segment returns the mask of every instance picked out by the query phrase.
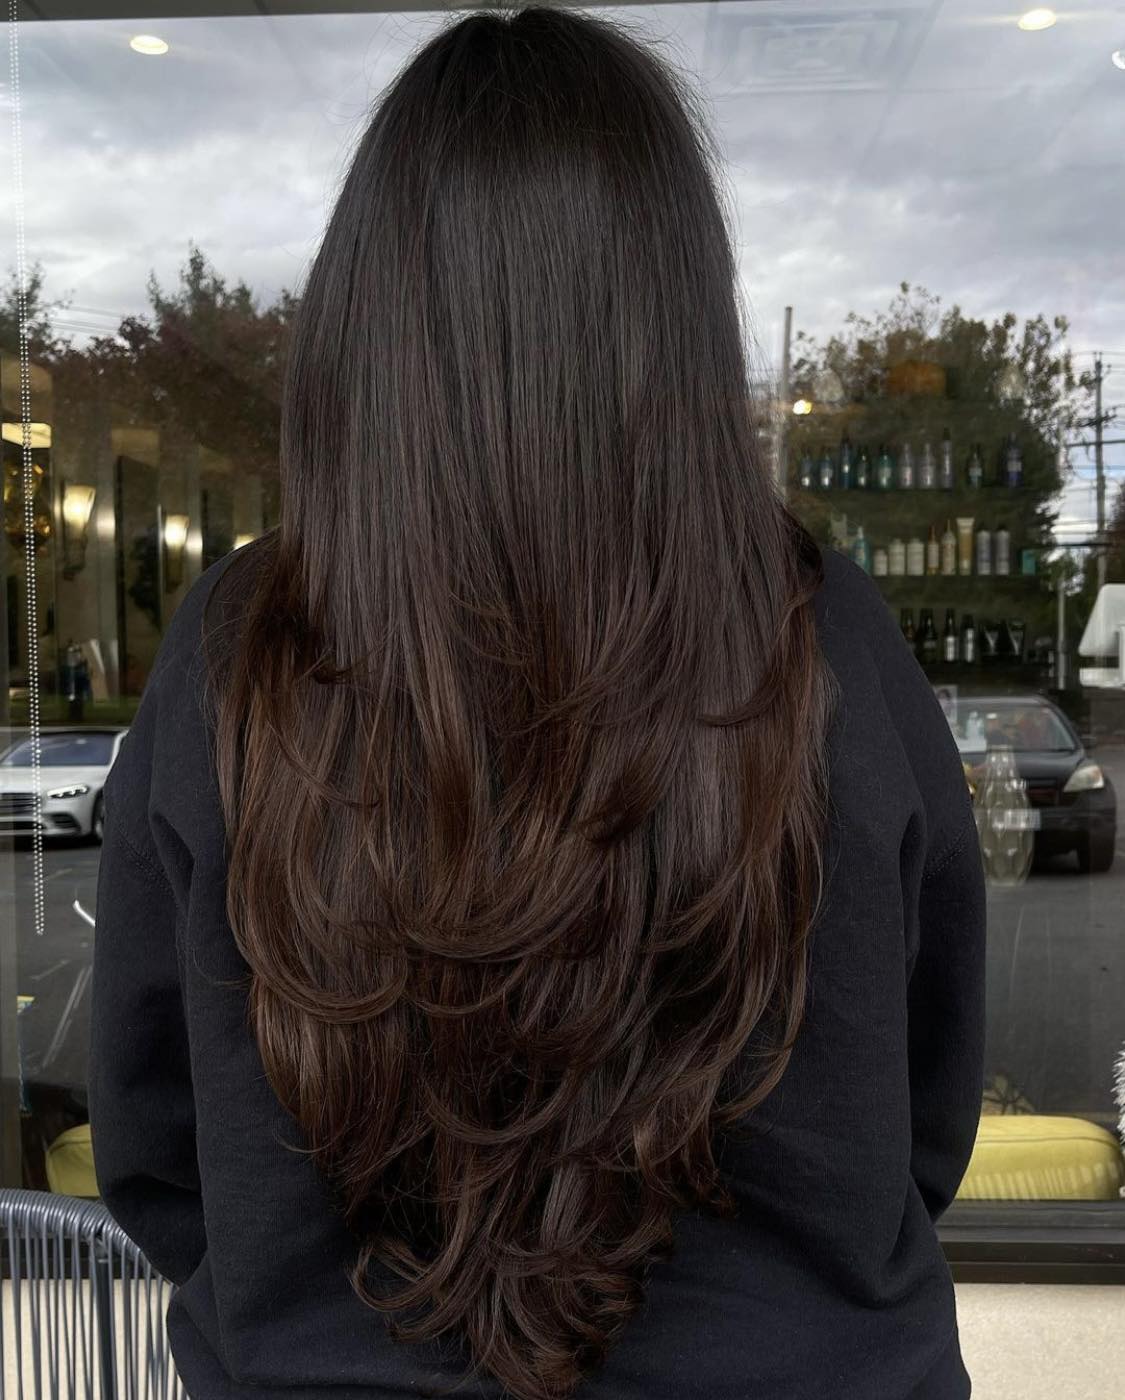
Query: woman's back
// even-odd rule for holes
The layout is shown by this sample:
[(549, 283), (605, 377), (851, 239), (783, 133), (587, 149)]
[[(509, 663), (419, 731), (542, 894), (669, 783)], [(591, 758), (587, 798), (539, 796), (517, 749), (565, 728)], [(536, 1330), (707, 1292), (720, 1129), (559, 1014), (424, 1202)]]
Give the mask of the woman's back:
[[(736, 1220), (681, 1216), (673, 1257), (655, 1265), (643, 1304), (600, 1372), (577, 1394), (616, 1400), (746, 1397), (957, 1397), (968, 1394), (956, 1347), (952, 1288), (931, 1220), (950, 1201), (971, 1150), (980, 1104), (984, 901), (973, 821), (955, 750), (938, 704), (873, 586), (849, 562), (829, 553), (817, 608), (820, 640), (841, 692), (831, 742), (831, 823), (823, 913), (812, 939), (807, 1017), (781, 1084), (754, 1116), (751, 1140), (722, 1144), (717, 1156), (739, 1204)], [(106, 791), (111, 836), (102, 858), (92, 1091), (101, 1182), (111, 1209), (179, 1287), (169, 1318), (178, 1362), (192, 1396), (391, 1396), (427, 1395), (459, 1374), (457, 1358), (395, 1344), (347, 1284), (352, 1245), (308, 1157), (292, 1150), (292, 1124), (268, 1086), (246, 1017), (245, 972), (224, 913), (224, 834), (202, 714), (202, 604), (229, 559), (201, 577), (176, 615), (159, 668)], [(468, 1393), (500, 1394), (484, 1377)]]
[(750, 402), (734, 260), (705, 133), (673, 73), (614, 29), (559, 10), (465, 18), (424, 47), (390, 88), (360, 143), (299, 305), (282, 410), (281, 526), (204, 575), (179, 610), (106, 790), (90, 1096), (100, 1185), (125, 1227), (178, 1284), (170, 1323), (177, 1360), (193, 1395), (427, 1394), (473, 1365), (485, 1386), (519, 1395), (962, 1395), (949, 1281), (932, 1228), (966, 1161), (979, 1099), (981, 879), (966, 788), (950, 734), (922, 676), (863, 577), (819, 551), (777, 495)]

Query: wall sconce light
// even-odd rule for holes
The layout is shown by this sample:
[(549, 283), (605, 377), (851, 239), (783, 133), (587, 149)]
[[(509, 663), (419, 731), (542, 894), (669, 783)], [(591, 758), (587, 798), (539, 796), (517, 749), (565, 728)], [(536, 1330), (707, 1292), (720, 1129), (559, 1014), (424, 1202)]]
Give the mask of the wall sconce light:
[(89, 523), (96, 495), (96, 487), (63, 481), (61, 496), (61, 514), (63, 553), (63, 576), (72, 579), (85, 565)]
[(806, 416), (812, 413), (813, 406), (810, 400), (801, 397), (792, 404), (792, 412), (798, 416)]
[(164, 590), (171, 593), (181, 585), (183, 576), (183, 563), (189, 527), (189, 516), (185, 514), (171, 513), (163, 513), (162, 546), (164, 558)]

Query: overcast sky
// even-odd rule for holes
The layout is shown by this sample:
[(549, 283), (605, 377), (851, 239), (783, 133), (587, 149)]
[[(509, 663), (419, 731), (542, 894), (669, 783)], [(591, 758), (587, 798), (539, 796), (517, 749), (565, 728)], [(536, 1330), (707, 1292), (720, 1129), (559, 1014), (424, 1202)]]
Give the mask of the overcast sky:
[[(1110, 59), (1125, 43), (1125, 6), (1058, 4), (1059, 24), (1041, 34), (1018, 31), (1017, 9), (983, 0), (889, 0), (878, 8), (842, 0), (759, 0), (749, 3), (658, 5), (607, 11), (659, 45), (700, 84), (727, 160), (744, 279), (763, 360), (779, 359), (783, 307), (793, 304), (797, 328), (829, 334), (849, 310), (876, 311), (904, 279), (922, 284), (972, 315), (1067, 315), (1080, 366), (1100, 347), (1114, 367), (1106, 399), (1125, 405), (1125, 199), (1121, 154), (1125, 149), (1125, 74)], [(264, 299), (299, 284), (319, 238), (342, 168), (373, 99), (415, 46), (444, 21), (444, 15), (412, 13), (165, 21), (95, 21), (20, 25), (21, 108), (27, 257), (45, 267), (48, 295), (72, 299), (65, 326), (78, 336), (111, 330), (123, 315), (143, 309), (149, 271), (170, 285), (193, 240), (229, 279), (244, 278)], [(1063, 525), (1085, 533), (1093, 513), (1093, 473), (1078, 452), (1079, 477), (1062, 501)], [(162, 58), (138, 56), (127, 41), (153, 29), (171, 46)], [(4, 199), (0, 235), (5, 267), (16, 263), (12, 200)], [(1125, 477), (1125, 445), (1107, 449), (1115, 480)], [(1125, 438), (1125, 421), (1108, 433)]]

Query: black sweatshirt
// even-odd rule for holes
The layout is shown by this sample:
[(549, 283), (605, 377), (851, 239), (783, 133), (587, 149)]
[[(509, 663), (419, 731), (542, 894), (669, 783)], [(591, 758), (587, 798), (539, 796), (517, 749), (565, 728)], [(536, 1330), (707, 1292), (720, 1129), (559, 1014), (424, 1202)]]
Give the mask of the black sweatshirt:
[[(985, 897), (974, 822), (956, 747), (936, 699), (875, 586), (847, 560), (829, 554), (817, 608), (822, 645), (840, 689), (832, 735), (826, 905), (813, 936), (806, 1020), (784, 1080), (753, 1117), (759, 1130), (748, 1143), (719, 1143), (720, 1163), (740, 1207), (733, 1222), (692, 1213), (679, 1218), (674, 1257), (655, 1266), (645, 1301), (599, 1373), (576, 1392), (580, 1400), (961, 1400), (970, 1393), (958, 1348), (953, 1291), (933, 1223), (954, 1196), (975, 1139), (982, 1085)], [(202, 707), (202, 607), (227, 559), (199, 578), (176, 613), (105, 792), (106, 828), (97, 902), (90, 1092), (97, 1174), (110, 1212), (176, 1286), (168, 1318), (174, 1354), (191, 1400), (351, 1400), (432, 1395), (464, 1369), (434, 1347), (406, 1347), (387, 1336), (384, 1319), (354, 1298), (346, 1275), (354, 1250), (309, 1159), (293, 1149), (296, 1129), (269, 1088), (247, 1019), (245, 970), (224, 912), (224, 833)], [(497, 1397), (495, 1382), (477, 1377), (458, 1394)]]

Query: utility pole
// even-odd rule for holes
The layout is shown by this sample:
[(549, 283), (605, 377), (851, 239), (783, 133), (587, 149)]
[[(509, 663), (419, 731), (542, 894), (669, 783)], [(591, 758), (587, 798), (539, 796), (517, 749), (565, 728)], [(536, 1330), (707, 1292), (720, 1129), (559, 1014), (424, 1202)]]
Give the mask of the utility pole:
[(1106, 487), (1103, 448), (1103, 431), (1104, 423), (1102, 405), (1103, 362), (1100, 352), (1095, 357), (1095, 412), (1094, 419), (1095, 443), (1097, 535), (1099, 543), (1097, 562), (1097, 581), (1099, 590), (1105, 586), (1107, 570), (1106, 525), (1106, 511), (1105, 507)]
[(787, 305), (784, 310), (782, 358), (780, 382), (778, 392), (779, 401), (776, 425), (775, 470), (778, 484), (783, 497), (788, 496), (788, 447), (789, 419), (791, 411), (790, 394), (791, 352), (793, 307)]

